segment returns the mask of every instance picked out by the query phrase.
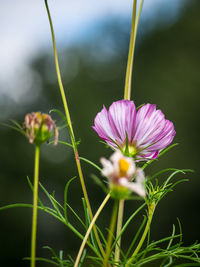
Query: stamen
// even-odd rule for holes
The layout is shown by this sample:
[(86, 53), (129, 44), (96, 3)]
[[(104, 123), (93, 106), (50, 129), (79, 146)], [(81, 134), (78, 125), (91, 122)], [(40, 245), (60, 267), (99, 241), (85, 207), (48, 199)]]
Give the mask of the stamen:
[(119, 167), (120, 173), (120, 177), (122, 177), (126, 176), (126, 174), (130, 166), (130, 165), (125, 159), (121, 158), (119, 161)]

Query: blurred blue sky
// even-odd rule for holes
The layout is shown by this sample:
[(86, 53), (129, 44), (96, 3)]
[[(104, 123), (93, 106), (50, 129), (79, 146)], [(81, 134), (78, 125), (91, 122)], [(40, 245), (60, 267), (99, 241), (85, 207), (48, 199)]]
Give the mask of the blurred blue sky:
[[(15, 102), (19, 102), (21, 98), (30, 88), (33, 81), (39, 85), (39, 81), (29, 69), (29, 61), (41, 51), (45, 51), (47, 47), (51, 47), (51, 39), (49, 26), (46, 12), (43, 0), (19, 0), (15, 1), (11, 0), (0, 0), (0, 32), (1, 36), (0, 51), (1, 64), (0, 67), (0, 95), (9, 96)], [(131, 20), (132, 0), (103, 0), (99, 1), (89, 0), (49, 0), (49, 4), (52, 15), (56, 36), (58, 46), (69, 46), (91, 36), (95, 32), (96, 26), (106, 19), (114, 17), (127, 18)], [(171, 23), (178, 18), (178, 15), (186, 1), (184, 0), (144, 0), (144, 4), (143, 8), (142, 17), (143, 22), (148, 22), (148, 29), (164, 23)], [(37, 97), (37, 92), (35, 92), (33, 97)]]

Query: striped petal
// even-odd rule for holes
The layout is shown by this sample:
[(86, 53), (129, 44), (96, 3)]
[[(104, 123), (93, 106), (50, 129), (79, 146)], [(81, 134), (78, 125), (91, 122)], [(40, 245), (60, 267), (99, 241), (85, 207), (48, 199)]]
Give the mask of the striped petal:
[(137, 145), (141, 150), (141, 156), (149, 159), (156, 158), (160, 150), (164, 148), (171, 143), (175, 135), (175, 131), (174, 128), (173, 123), (165, 119), (165, 117), (161, 110), (156, 110), (156, 105), (146, 104), (139, 109), (136, 116), (135, 133), (134, 140), (137, 141)]
[(115, 134), (117, 137), (117, 139), (121, 141), (121, 145), (124, 145), (126, 141), (126, 134), (128, 137), (129, 142), (131, 141), (134, 135), (134, 125), (135, 121), (136, 113), (135, 105), (133, 101), (123, 100), (115, 102), (110, 106), (108, 114), (111, 125), (113, 130), (115, 130)]
[(94, 126), (92, 128), (94, 129), (101, 139), (105, 140), (109, 145), (116, 147), (116, 145), (110, 140), (112, 139), (117, 141), (115, 142), (119, 142), (116, 139), (115, 133), (112, 128), (108, 117), (108, 112), (106, 108), (105, 109), (105, 105), (102, 110), (99, 112), (95, 118), (94, 122)]
[[(93, 128), (101, 138), (105, 140), (108, 144), (115, 148), (119, 146), (123, 149), (126, 142), (126, 136), (128, 136), (128, 144), (138, 151), (137, 158), (140, 159), (150, 160), (157, 157), (159, 153), (159, 151), (169, 145), (172, 141), (176, 133), (174, 129), (173, 123), (168, 120), (166, 120), (164, 115), (161, 110), (156, 110), (156, 105), (148, 104), (144, 105), (136, 112), (134, 101), (124, 100), (113, 102), (113, 103), (108, 110), (104, 107), (97, 115), (95, 119)], [(118, 146), (114, 143), (116, 142)]]

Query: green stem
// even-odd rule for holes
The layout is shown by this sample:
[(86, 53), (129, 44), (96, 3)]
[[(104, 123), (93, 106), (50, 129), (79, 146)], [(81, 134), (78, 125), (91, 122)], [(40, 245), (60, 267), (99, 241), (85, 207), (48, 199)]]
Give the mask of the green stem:
[[(134, 50), (135, 44), (134, 46), (135, 40), (134, 41), (135, 32), (135, 28), (136, 10), (137, 0), (133, 0), (133, 4), (132, 21), (131, 34), (130, 38), (129, 51), (127, 65), (125, 82), (124, 95), (124, 99), (126, 100), (130, 100), (131, 90), (131, 84), (132, 70), (133, 60)], [(124, 208), (124, 201), (122, 198), (119, 203), (119, 210), (117, 224), (117, 235), (115, 236), (118, 236), (121, 231), (122, 225), (123, 216)], [(118, 241), (117, 245), (116, 243), (115, 256), (115, 261), (117, 262), (119, 260), (120, 250), (119, 248), (121, 243), (121, 237)]]
[[(53, 45), (54, 54), (56, 69), (59, 87), (64, 107), (65, 113), (69, 127), (70, 134), (74, 152), (75, 156), (76, 163), (82, 188), (84, 196), (88, 210), (90, 217), (91, 221), (93, 218), (93, 216), (88, 196), (85, 184), (81, 166), (80, 161), (79, 154), (78, 152), (74, 134), (72, 125), (69, 111), (65, 93), (62, 81), (58, 60), (58, 56), (56, 46), (55, 37), (52, 20), (51, 17), (48, 5), (47, 0), (45, 0), (45, 4), (47, 12), (50, 25), (51, 32)], [(105, 253), (102, 246), (95, 226), (94, 227), (94, 231), (97, 242), (103, 256), (105, 255)]]
[(155, 211), (156, 204), (155, 202), (148, 204), (148, 210), (149, 214), (147, 223), (144, 231), (139, 243), (131, 257), (126, 264), (126, 267), (130, 266), (129, 264), (133, 262), (135, 258), (135, 257), (139, 251), (145, 240), (147, 234), (150, 228), (151, 223), (154, 211)]
[(105, 267), (109, 266), (108, 261), (109, 261), (109, 257), (111, 252), (111, 247), (114, 234), (116, 223), (118, 207), (118, 200), (115, 200), (114, 204), (113, 209), (110, 225), (109, 230), (107, 242), (106, 253), (104, 258), (103, 267)]
[[(129, 48), (129, 51), (127, 65), (125, 82), (124, 95), (124, 99), (126, 100), (130, 100), (131, 94), (131, 87), (132, 75), (133, 63), (135, 47), (136, 37), (138, 26), (143, 4), (143, 0), (140, 1), (139, 10), (138, 9), (137, 19), (136, 16), (136, 12), (137, 0), (133, 0), (132, 22), (130, 41)], [(121, 232), (123, 216), (124, 208), (124, 200), (120, 200), (119, 205), (119, 210), (117, 226), (117, 237), (120, 232)], [(117, 244), (115, 251), (115, 262), (119, 261), (120, 250), (121, 238), (120, 238)]]
[[(122, 227), (123, 218), (124, 206), (124, 199), (121, 199), (119, 203), (118, 217), (117, 221), (117, 225), (116, 238), (118, 237), (121, 231)], [(121, 240), (121, 236), (117, 242), (115, 250), (115, 263), (119, 263), (118, 262), (120, 258), (120, 252)]]
[(135, 28), (136, 10), (137, 0), (133, 0), (133, 4), (132, 19), (131, 35), (130, 38), (129, 50), (127, 66), (126, 73), (125, 86), (124, 95), (124, 99), (126, 99), (130, 100), (131, 90), (132, 71), (133, 65), (134, 48), (135, 46)]
[(110, 194), (108, 194), (100, 206), (93, 218), (93, 220), (92, 220), (88, 229), (82, 243), (77, 256), (74, 267), (77, 267), (79, 262), (84, 248), (91, 231), (97, 219), (105, 205), (109, 199), (110, 198)]
[(33, 198), (33, 209), (32, 226), (32, 230), (31, 249), (31, 267), (35, 267), (36, 246), (36, 240), (37, 222), (37, 213), (38, 195), (38, 191), (39, 173), (39, 164), (40, 146), (35, 145), (35, 160), (34, 175), (34, 179)]
[(137, 19), (136, 16), (136, 12), (137, 0), (133, 0), (133, 6), (132, 19), (132, 23), (130, 40), (129, 49), (128, 60), (127, 65), (125, 82), (124, 97), (125, 100), (130, 100), (131, 94), (131, 85), (132, 77), (133, 63), (135, 48), (136, 36), (140, 17), (143, 4), (143, 0), (140, 1), (140, 4), (137, 16)]

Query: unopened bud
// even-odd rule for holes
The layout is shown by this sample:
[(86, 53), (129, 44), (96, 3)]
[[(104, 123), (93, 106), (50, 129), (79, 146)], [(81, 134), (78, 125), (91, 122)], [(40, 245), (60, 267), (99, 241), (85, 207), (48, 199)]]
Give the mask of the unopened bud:
[(45, 142), (48, 142), (53, 132), (55, 137), (54, 145), (56, 145), (58, 141), (58, 131), (56, 127), (55, 123), (49, 115), (44, 113), (42, 114), (39, 112), (32, 112), (34, 113), (30, 113), (25, 116), (24, 129), (25, 127), (25, 133), (30, 143), (33, 143), (37, 145), (40, 145)]

